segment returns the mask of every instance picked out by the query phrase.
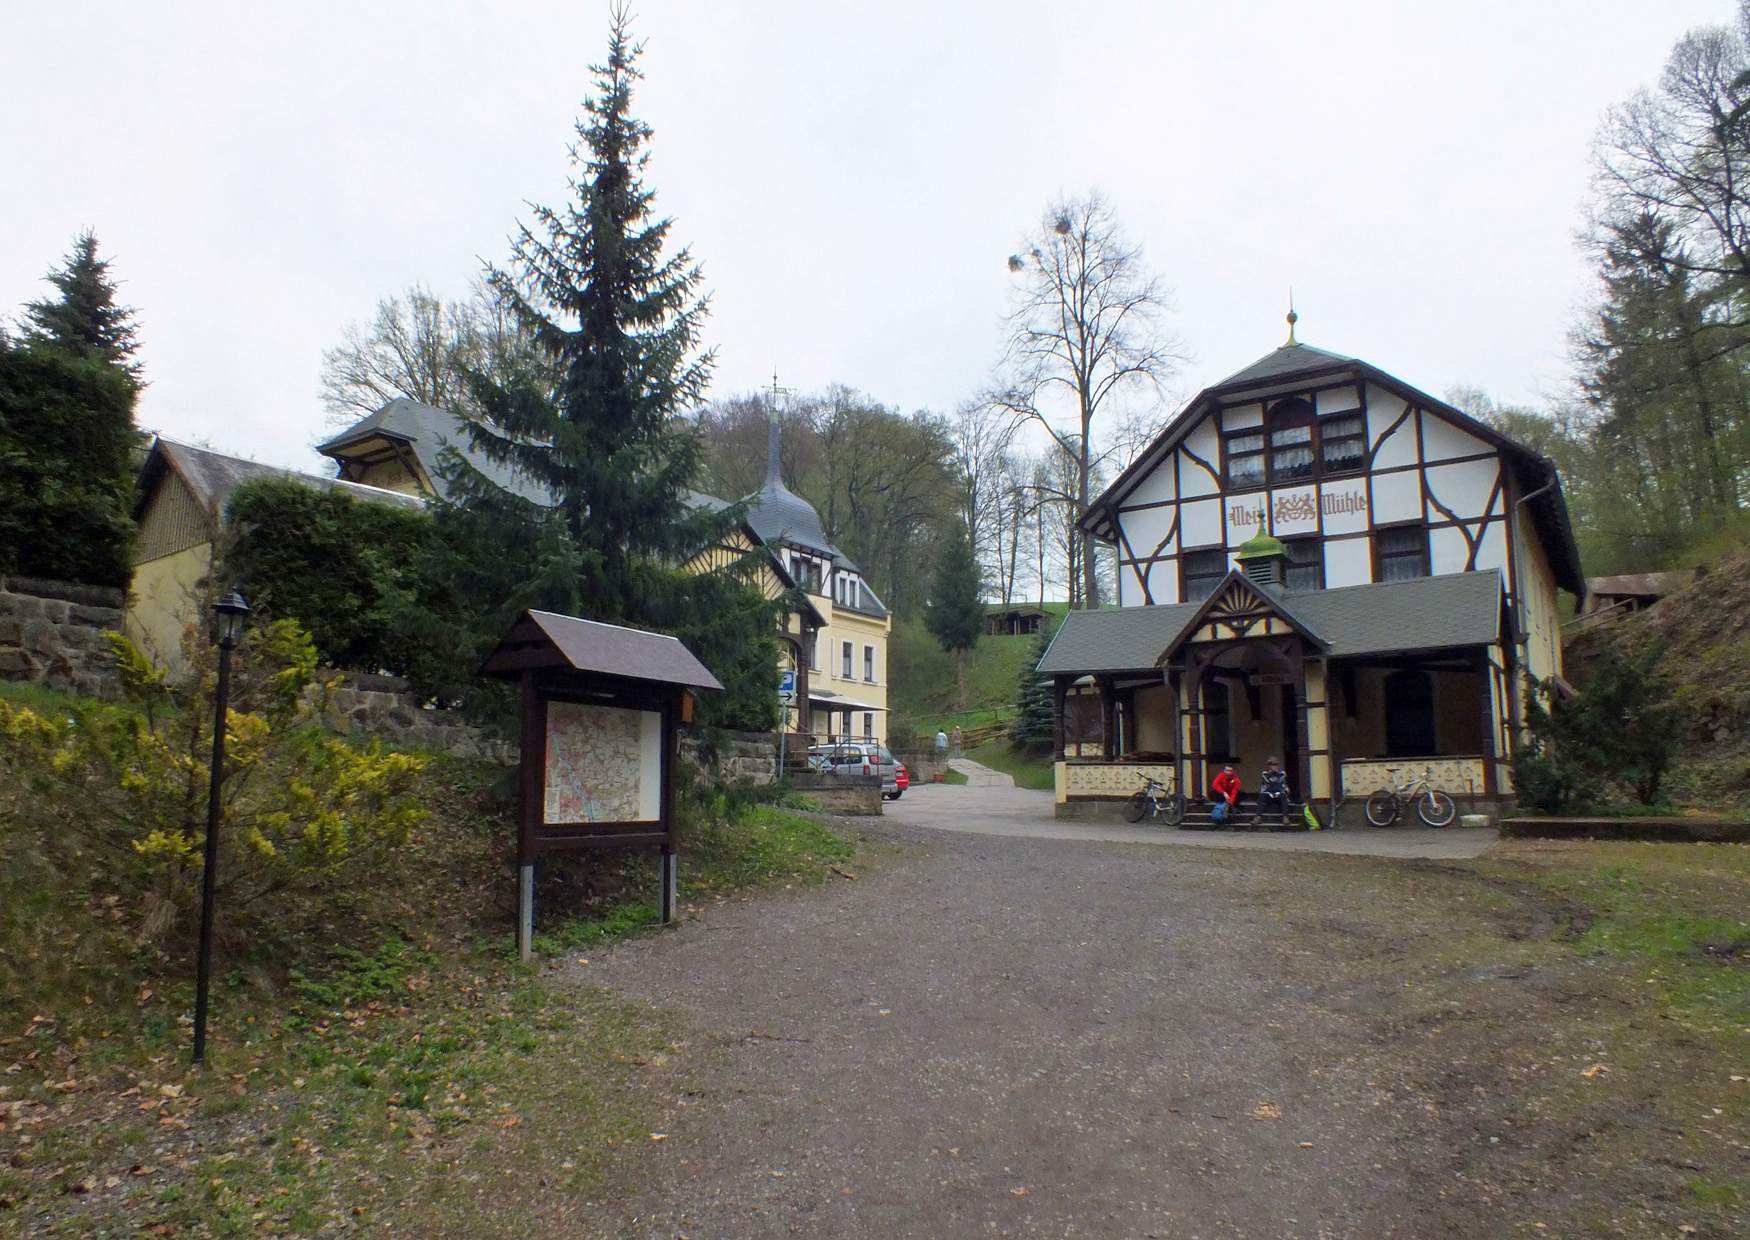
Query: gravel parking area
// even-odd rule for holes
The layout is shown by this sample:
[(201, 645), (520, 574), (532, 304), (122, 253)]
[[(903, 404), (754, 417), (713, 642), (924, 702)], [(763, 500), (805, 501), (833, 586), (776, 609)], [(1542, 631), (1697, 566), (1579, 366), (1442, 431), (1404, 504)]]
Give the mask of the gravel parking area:
[[(676, 932), (625, 944), (565, 976), (680, 1012), (701, 1034), (676, 1057), (696, 1059), (695, 1082), (606, 1209), (602, 1234), (646, 1236), (1123, 1237), (1503, 1235), (1497, 1204), (1447, 1193), (1438, 1170), (1451, 1159), (1454, 1117), (1400, 1080), (1390, 1047), (1368, 1048), (1389, 976), (1334, 977), (1304, 930), (1308, 918), (1328, 917), (1341, 935), (1354, 884), (1318, 888), (1308, 865), (1363, 879), (1384, 862), (1193, 848), (1150, 848), (942, 830), (889, 819), (872, 831), (892, 847), (872, 870), (822, 889), (707, 907)], [(902, 800), (908, 811), (931, 804), (928, 795)]]

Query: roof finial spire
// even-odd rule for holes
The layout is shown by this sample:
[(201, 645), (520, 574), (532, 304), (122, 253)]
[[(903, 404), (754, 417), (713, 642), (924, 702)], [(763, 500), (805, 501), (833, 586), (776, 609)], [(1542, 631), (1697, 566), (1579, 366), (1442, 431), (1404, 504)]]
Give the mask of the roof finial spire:
[(1295, 336), (1295, 326), (1298, 320), (1298, 316), (1294, 308), (1292, 286), (1289, 290), (1289, 307), (1286, 319), (1289, 328), (1287, 340), (1282, 348), (1295, 347), (1298, 343)]
[(766, 484), (767, 488), (782, 487), (780, 455), (780, 399), (790, 393), (790, 389), (779, 387), (778, 372), (774, 369), (768, 409), (768, 456)]

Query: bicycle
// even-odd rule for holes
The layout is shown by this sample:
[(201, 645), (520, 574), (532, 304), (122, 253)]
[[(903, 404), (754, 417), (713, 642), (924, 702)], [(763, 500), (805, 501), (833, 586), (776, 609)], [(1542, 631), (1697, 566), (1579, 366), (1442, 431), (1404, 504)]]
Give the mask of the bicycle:
[[(1440, 828), (1450, 825), (1456, 814), (1456, 805), (1451, 797), (1433, 786), (1431, 767), (1426, 767), (1420, 776), (1412, 775), (1401, 784), (1380, 789), (1369, 796), (1364, 807), (1366, 819), (1372, 826), (1384, 828), (1396, 822), (1407, 804), (1414, 803), (1418, 815), (1427, 827)], [(1388, 780), (1395, 779), (1398, 768), (1387, 768)]]
[(1147, 816), (1158, 817), (1166, 826), (1178, 826), (1183, 820), (1186, 808), (1185, 798), (1176, 792), (1169, 791), (1164, 783), (1143, 775), (1143, 787), (1137, 791), (1126, 805), (1124, 818), (1131, 823), (1137, 823)]

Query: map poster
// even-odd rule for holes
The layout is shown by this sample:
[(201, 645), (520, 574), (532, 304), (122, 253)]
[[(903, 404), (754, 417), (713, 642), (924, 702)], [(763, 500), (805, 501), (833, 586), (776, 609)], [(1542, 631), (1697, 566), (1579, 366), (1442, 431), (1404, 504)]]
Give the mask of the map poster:
[(549, 825), (656, 821), (660, 815), (662, 720), (661, 712), (549, 699), (547, 706), (543, 823)]

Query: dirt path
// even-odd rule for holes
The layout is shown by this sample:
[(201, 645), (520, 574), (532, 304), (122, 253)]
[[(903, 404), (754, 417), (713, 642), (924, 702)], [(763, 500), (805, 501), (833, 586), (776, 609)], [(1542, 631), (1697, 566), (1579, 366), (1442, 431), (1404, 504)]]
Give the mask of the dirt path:
[(1376, 862), (935, 833), (889, 823), (880, 828), (909, 851), (874, 874), (809, 893), (715, 907), (678, 932), (625, 945), (568, 976), (680, 1011), (711, 1034), (706, 1092), (675, 1112), (668, 1135), (639, 1160), (631, 1195), (612, 1204), (604, 1234), (649, 1236), (1398, 1236), (1496, 1234), (1489, 1207), (1436, 1207), (1433, 1171), (1449, 1159), (1451, 1135), (1430, 1107), (1393, 1090), (1389, 1064), (1355, 1052), (1371, 1037), (1377, 978), (1351, 996), (1313, 967), (1282, 906), (1318, 911), (1297, 866), (1369, 866)]

